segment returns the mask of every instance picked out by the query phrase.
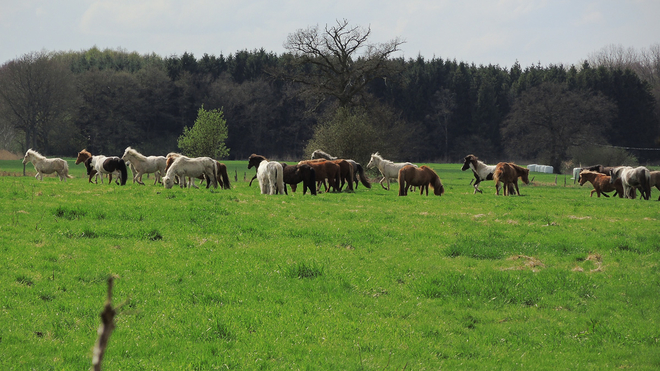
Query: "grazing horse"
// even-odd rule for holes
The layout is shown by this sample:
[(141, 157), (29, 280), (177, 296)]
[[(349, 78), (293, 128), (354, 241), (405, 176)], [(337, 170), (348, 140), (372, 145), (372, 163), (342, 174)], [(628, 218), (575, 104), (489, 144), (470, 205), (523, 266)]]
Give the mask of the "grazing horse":
[(619, 166), (611, 170), (610, 177), (611, 175), (610, 182), (614, 183), (617, 179), (621, 178), (624, 192), (626, 198), (633, 199), (635, 194), (635, 189), (639, 189), (641, 193), (641, 197), (646, 200), (649, 200), (651, 196), (650, 175), (650, 171), (644, 166), (633, 168), (629, 166)]
[(260, 184), (261, 194), (267, 194), (272, 195), (281, 194), (285, 194), (285, 191), (283, 177), (283, 168), (281, 164), (275, 161), (269, 161), (263, 156), (261, 155), (251, 154), (248, 160), (248, 169), (255, 167), (257, 168), (257, 172), (256, 177)]
[(464, 159), (464, 163), (461, 169), (462, 171), (466, 171), (468, 168), (472, 170), (476, 179), (475, 183), (473, 184), (474, 190), (474, 194), (478, 193), (483, 193), (478, 186), (481, 181), (488, 180), (493, 180), (493, 174), (496, 168), (496, 165), (487, 165), (481, 161), (479, 161), (477, 157), (469, 153)]
[(434, 190), (434, 195), (441, 196), (444, 192), (444, 188), (438, 175), (429, 167), (424, 165), (420, 167), (412, 165), (408, 165), (401, 168), (398, 175), (399, 191), (399, 196), (406, 196), (410, 186), (420, 186), (420, 195), (424, 194), (425, 189), (427, 197), (429, 184)]
[(112, 175), (115, 174), (119, 177), (120, 183), (122, 186), (126, 184), (127, 178), (127, 168), (124, 160), (115, 156), (108, 157), (101, 155), (91, 156), (91, 159), (86, 160), (86, 165), (90, 174), (90, 183), (92, 174), (89, 170), (90, 167), (94, 169), (96, 173), (101, 175), (101, 182), (103, 185), (103, 174), (109, 174), (109, 185), (112, 181)]
[[(366, 176), (363, 169), (362, 165), (355, 161), (350, 159), (346, 159), (353, 167), (353, 177), (355, 184), (355, 190), (360, 182), (367, 188), (371, 188), (371, 185)], [(316, 150), (311, 154), (311, 159), (320, 159), (324, 158), (328, 160), (337, 160), (338, 158), (327, 153), (321, 150)]]
[(212, 182), (215, 189), (218, 185), (217, 178), (217, 170), (216, 161), (209, 157), (190, 158), (185, 156), (178, 156), (171, 164), (165, 175), (162, 179), (163, 184), (166, 189), (172, 188), (174, 184), (174, 180), (177, 176), (180, 180), (179, 185), (182, 189), (184, 186), (186, 177), (193, 178), (204, 176), (211, 180), (206, 187), (208, 189)]
[[(298, 165), (305, 164), (312, 166), (315, 170), (317, 186), (317, 192), (321, 191), (319, 186), (323, 185), (327, 193), (331, 187), (335, 192), (339, 192), (340, 176), (341, 170), (339, 165), (330, 161), (318, 160), (305, 160), (299, 162)], [(328, 181), (326, 184), (326, 178)]]
[[(385, 189), (390, 190), (390, 179), (398, 179), (399, 170), (403, 167), (408, 165), (416, 167), (418, 166), (409, 162), (395, 163), (389, 160), (383, 159), (377, 151), (376, 153), (372, 154), (370, 161), (367, 165), (367, 168), (377, 167), (383, 176), (380, 182), (381, 186)], [(387, 189), (383, 184), (384, 180), (387, 184)]]
[(164, 175), (166, 170), (166, 157), (162, 156), (145, 156), (129, 146), (126, 148), (122, 158), (126, 162), (130, 162), (133, 173), (133, 180), (142, 185), (145, 185), (142, 181), (142, 175), (144, 174), (155, 173), (155, 178), (154, 185), (160, 181), (160, 177)]
[(521, 178), (525, 184), (529, 184), (528, 173), (529, 175), (529, 170), (513, 163), (501, 162), (496, 165), (496, 169), (493, 175), (493, 179), (495, 182), (496, 190), (496, 194), (499, 195), (499, 186), (502, 181), (504, 189), (503, 195), (510, 195), (511, 191), (510, 185), (515, 186), (515, 193), (520, 196), (518, 185), (518, 178)]
[[(650, 171), (650, 187), (651, 187), (655, 186), (659, 191), (660, 189), (660, 171)], [(660, 201), (660, 197), (659, 195), (658, 201)]]
[(579, 174), (579, 182), (580, 186), (584, 185), (588, 181), (592, 184), (594, 189), (591, 190), (590, 197), (592, 197), (594, 192), (596, 192), (598, 198), (602, 194), (606, 197), (610, 197), (604, 192), (616, 191), (615, 195), (618, 195), (622, 199), (624, 194), (621, 179), (617, 179), (614, 183), (610, 183), (610, 176), (595, 171), (583, 170)]
[(305, 195), (308, 189), (313, 196), (317, 194), (315, 182), (316, 182), (316, 173), (313, 167), (307, 164), (289, 165), (282, 163), (283, 171), (284, 192), (288, 195), (286, 184), (291, 185), (292, 192), (296, 191), (297, 184), (301, 182), (303, 183), (303, 195)]
[(43, 174), (57, 173), (60, 181), (65, 181), (69, 178), (73, 178), (68, 173), (69, 169), (66, 161), (60, 158), (55, 158), (49, 159), (37, 152), (31, 149), (28, 149), (22, 162), (24, 165), (31, 161), (37, 173), (34, 177), (39, 180), (43, 180)]

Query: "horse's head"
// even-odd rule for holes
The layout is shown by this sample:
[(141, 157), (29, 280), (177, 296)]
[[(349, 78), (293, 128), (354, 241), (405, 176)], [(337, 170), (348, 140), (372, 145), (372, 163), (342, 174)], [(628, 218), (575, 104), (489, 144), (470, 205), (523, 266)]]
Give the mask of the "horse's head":
[(253, 167), (254, 167), (258, 168), (259, 164), (263, 161), (267, 159), (263, 156), (255, 154), (251, 154), (248, 159), (249, 161), (248, 165), (248, 169), (250, 169)]
[(85, 149), (84, 149), (78, 153), (77, 158), (75, 163), (76, 165), (82, 163), (89, 158), (93, 157), (92, 156), (90, 152), (89, 152)]
[(167, 176), (165, 176), (161, 178), (163, 184), (166, 189), (171, 189), (173, 186), (173, 179)]
[(470, 164), (475, 162), (474, 167), (476, 170), (476, 165), (477, 157), (471, 154), (469, 155), (467, 155), (464, 159), (464, 163), (461, 169), (463, 171), (465, 171), (470, 168)]
[(579, 173), (578, 181), (580, 186), (583, 186), (586, 181), (587, 181), (585, 176), (584, 175), (586, 174), (585, 171), (583, 171)]
[(434, 195), (439, 196), (443, 195), (445, 190), (444, 191), (444, 186), (443, 186), (439, 177), (436, 173), (435, 175), (435, 178), (431, 184), (433, 188), (434, 192)]
[(623, 168), (624, 167), (617, 167), (610, 170), (608, 175), (610, 176), (610, 183), (613, 183), (618, 179)]
[(366, 167), (368, 168), (366, 169), (370, 169), (375, 166), (379, 163), (381, 158), (378, 152), (377, 152), (373, 154), (372, 154), (369, 162)]
[(530, 182), (528, 177), (529, 173), (529, 169), (521, 167), (519, 167), (518, 174), (523, 182), (526, 184), (529, 184)]
[(28, 149), (25, 154), (24, 158), (22, 162), (24, 165), (31, 161), (32, 154), (32, 150), (30, 149)]

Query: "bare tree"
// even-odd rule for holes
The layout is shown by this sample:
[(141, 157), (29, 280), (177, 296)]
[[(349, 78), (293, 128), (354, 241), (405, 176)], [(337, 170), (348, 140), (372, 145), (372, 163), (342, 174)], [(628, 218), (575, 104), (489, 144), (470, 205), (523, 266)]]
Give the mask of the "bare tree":
[(560, 172), (561, 162), (569, 158), (569, 149), (589, 143), (603, 143), (602, 134), (609, 126), (614, 114), (615, 106), (602, 95), (594, 95), (588, 92), (572, 91), (562, 84), (554, 83), (544, 83), (525, 92), (513, 103), (511, 111), (502, 128), (502, 135), (508, 154), (546, 161), (554, 167), (555, 172)]
[(6, 63), (0, 69), (0, 99), (4, 108), (2, 114), (4, 120), (13, 123), (15, 129), (22, 131), (25, 135), (25, 149), (32, 147), (48, 152), (48, 135), (66, 118), (75, 99), (75, 92), (70, 72), (65, 65), (53, 58), (45, 52), (27, 54), (20, 58)]
[(302, 84), (306, 87), (306, 91), (314, 95), (321, 101), (325, 98), (332, 97), (336, 98), (341, 106), (346, 106), (354, 104), (364, 95), (365, 87), (374, 79), (386, 77), (398, 68), (389, 58), (399, 47), (404, 41), (396, 38), (385, 43), (373, 44), (368, 42), (372, 29), (349, 25), (348, 21), (344, 19), (331, 27), (327, 26), (321, 31), (318, 26), (301, 29), (289, 35), (284, 46), (293, 56), (290, 64), (283, 70), (278, 71), (280, 76)]

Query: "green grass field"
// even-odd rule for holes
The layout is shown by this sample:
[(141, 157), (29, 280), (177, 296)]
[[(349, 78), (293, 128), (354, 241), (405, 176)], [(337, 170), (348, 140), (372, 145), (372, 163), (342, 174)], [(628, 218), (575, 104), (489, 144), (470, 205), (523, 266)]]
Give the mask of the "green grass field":
[(10, 176), (22, 172), (21, 161), (1, 161), (0, 191), (0, 370), (88, 370), (107, 290), (106, 277), (115, 276), (113, 303), (120, 307), (103, 365), (108, 370), (306, 369), (311, 370), (432, 370), (444, 369), (565, 370), (616, 369), (657, 370), (660, 366), (660, 202), (589, 197), (590, 186), (578, 187), (562, 176), (533, 173), (534, 184), (521, 187), (522, 197), (495, 197), (493, 182), (482, 182), (483, 194), (472, 195), (471, 175), (456, 164), (432, 164), (446, 186), (446, 195), (397, 197), (397, 190), (386, 191), (376, 184), (370, 191), (360, 185), (355, 193), (276, 196), (260, 195), (258, 187), (242, 180), (255, 174), (242, 162), (227, 162), (231, 179), (238, 175), (232, 190), (171, 189), (150, 185), (88, 184), (81, 165), (70, 165), (74, 178), (63, 184), (51, 176), (37, 182), (31, 163), (27, 167), (29, 177)]

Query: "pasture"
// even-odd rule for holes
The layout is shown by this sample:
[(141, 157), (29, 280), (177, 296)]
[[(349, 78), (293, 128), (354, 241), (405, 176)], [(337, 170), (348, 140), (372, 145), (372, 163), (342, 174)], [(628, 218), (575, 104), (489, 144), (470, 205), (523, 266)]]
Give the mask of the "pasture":
[[(473, 194), (472, 171), (460, 172), (461, 164), (428, 164), (439, 174), (446, 191), (442, 197), (411, 192), (400, 198), (396, 182), (388, 192), (376, 183), (370, 191), (361, 185), (354, 193), (341, 193), (261, 195), (257, 184), (246, 186), (254, 170), (247, 171), (247, 162), (226, 162), (233, 189), (184, 189), (132, 184), (130, 177), (126, 186), (88, 184), (83, 167), (70, 162), (70, 172), (75, 178), (62, 183), (51, 175), (38, 182), (29, 163), (27, 177), (1, 176), (0, 181), (0, 369), (88, 369), (107, 289), (106, 277), (115, 276), (113, 304), (120, 307), (103, 365), (108, 370), (182, 369), (187, 370), (241, 369), (378, 370), (499, 369), (659, 369), (660, 365), (660, 202), (589, 196), (591, 186), (555, 184), (553, 174), (529, 173), (533, 184), (519, 186), (523, 196), (496, 197), (493, 181), (481, 182), (482, 194)], [(19, 161), (0, 161), (0, 172), (5, 175), (23, 172)]]

